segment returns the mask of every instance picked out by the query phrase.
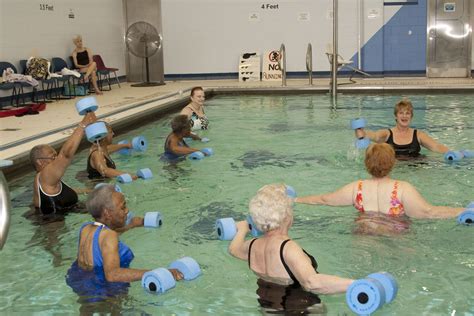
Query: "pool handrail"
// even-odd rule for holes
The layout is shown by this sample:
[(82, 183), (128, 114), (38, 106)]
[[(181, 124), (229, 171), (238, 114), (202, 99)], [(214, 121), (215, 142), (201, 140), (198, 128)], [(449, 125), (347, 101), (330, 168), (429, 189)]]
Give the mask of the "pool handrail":
[[(2, 249), (6, 241), (8, 234), (10, 222), (10, 214), (11, 204), (9, 190), (7, 182), (2, 171), (0, 169), (0, 250)], [(9, 160), (0, 160), (0, 167), (8, 166), (13, 164), (13, 162)]]
[(286, 86), (287, 85), (286, 80), (286, 52), (285, 45), (282, 43), (280, 47), (279, 54), (280, 57), (278, 61), (278, 65), (282, 72), (282, 86)]
[(308, 72), (309, 80), (309, 85), (312, 85), (313, 83), (312, 70), (312, 47), (311, 43), (308, 43), (306, 57), (306, 68)]

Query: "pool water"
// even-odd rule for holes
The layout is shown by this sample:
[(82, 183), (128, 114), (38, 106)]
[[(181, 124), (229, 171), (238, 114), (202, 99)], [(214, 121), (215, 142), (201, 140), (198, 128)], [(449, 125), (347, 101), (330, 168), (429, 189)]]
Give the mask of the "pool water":
[[(206, 112), (210, 120), (210, 129), (199, 134), (212, 139), (208, 144), (192, 143), (196, 148), (213, 147), (215, 155), (200, 161), (184, 161), (172, 166), (159, 159), (173, 113), (116, 139), (128, 139), (143, 134), (149, 141), (148, 152), (127, 157), (113, 154), (119, 170), (132, 171), (146, 167), (152, 168), (154, 178), (121, 185), (131, 211), (138, 215), (159, 210), (163, 217), (163, 226), (158, 229), (137, 228), (124, 234), (120, 238), (134, 250), (135, 258), (131, 267), (151, 269), (163, 266), (182, 256), (191, 256), (200, 263), (204, 275), (195, 280), (179, 282), (173, 290), (159, 296), (146, 293), (138, 282), (131, 283), (128, 294), (99, 303), (86, 303), (66, 285), (65, 274), (76, 256), (78, 231), (81, 224), (91, 219), (87, 214), (69, 214), (65, 220), (42, 225), (24, 217), (31, 204), (33, 172), (10, 183), (13, 209), (9, 239), (0, 255), (0, 313), (74, 314), (91, 311), (131, 314), (174, 315), (262, 315), (256, 295), (256, 277), (248, 268), (247, 263), (231, 257), (227, 252), (228, 242), (218, 241), (213, 227), (216, 219), (230, 216), (240, 220), (245, 217), (249, 200), (261, 186), (270, 183), (283, 182), (293, 186), (300, 196), (332, 191), (351, 181), (367, 177), (363, 163), (363, 153), (353, 148), (354, 134), (349, 128), (349, 119), (364, 116), (372, 130), (394, 125), (393, 106), (402, 97), (390, 95), (342, 95), (335, 106), (327, 95), (230, 96), (213, 97), (206, 104)], [(354, 222), (358, 215), (353, 207), (335, 207), (297, 205), (294, 212), (296, 221), (289, 235), (318, 260), (320, 272), (360, 279), (373, 272), (390, 271), (398, 281), (399, 291), (396, 300), (377, 311), (378, 315), (474, 315), (474, 254), (472, 247), (474, 240), (474, 227), (458, 226), (454, 220), (412, 220), (408, 233), (397, 236), (376, 236), (353, 234)], [(406, 161), (398, 163), (392, 177), (412, 182), (430, 203), (440, 205), (463, 206), (474, 199), (474, 159), (452, 164), (445, 163), (441, 155), (424, 150), (425, 158), (420, 161)], [(454, 149), (474, 149), (474, 103), (472, 95), (408, 95), (415, 107), (413, 126), (428, 132), (434, 138)], [(87, 150), (77, 154), (64, 179), (72, 187), (93, 186), (79, 174), (86, 168)], [(321, 296), (329, 315), (351, 314), (343, 295)]]

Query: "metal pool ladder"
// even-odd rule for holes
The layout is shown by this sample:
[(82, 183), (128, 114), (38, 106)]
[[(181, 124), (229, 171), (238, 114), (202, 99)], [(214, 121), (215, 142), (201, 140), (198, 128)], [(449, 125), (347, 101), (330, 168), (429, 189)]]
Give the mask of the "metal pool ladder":
[(309, 78), (309, 85), (312, 85), (313, 83), (312, 70), (312, 47), (311, 43), (308, 43), (306, 58), (306, 67), (308, 72)]
[[(0, 169), (0, 250), (2, 249), (6, 241), (8, 233), (10, 222), (10, 211), (11, 207), (10, 202), (10, 198), (8, 184), (6, 180), (2, 171)], [(7, 166), (12, 165), (12, 161), (8, 160), (0, 160), (0, 167), (4, 167)]]
[(279, 53), (280, 57), (278, 61), (279, 68), (281, 69), (282, 73), (282, 86), (286, 86), (287, 85), (286, 80), (286, 52), (285, 45), (282, 43), (280, 47)]

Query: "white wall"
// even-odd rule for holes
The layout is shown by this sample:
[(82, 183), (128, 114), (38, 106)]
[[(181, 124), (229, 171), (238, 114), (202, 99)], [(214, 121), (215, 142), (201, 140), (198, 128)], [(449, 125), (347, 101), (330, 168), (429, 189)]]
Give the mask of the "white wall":
[[(332, 21), (330, 17), (332, 10), (332, 0), (285, 0), (264, 2), (251, 0), (202, 0), (198, 2), (193, 0), (162, 0), (164, 49), (165, 74), (198, 73), (220, 73), (237, 72), (239, 53), (257, 51), (261, 53), (271, 49), (279, 49), (281, 43), (285, 43), (287, 54), (287, 67), (289, 71), (305, 71), (305, 60), (307, 44), (312, 42), (314, 70), (329, 70), (329, 66), (325, 53), (326, 43), (332, 42)], [(355, 52), (357, 40), (357, 30), (354, 26), (357, 18), (354, 0), (340, 0), (340, 24), (339, 52), (348, 58)], [(310, 21), (297, 21), (299, 13), (309, 13)], [(261, 5), (266, 3), (279, 5), (279, 9), (262, 9)], [(249, 16), (253, 14), (259, 15), (259, 21), (250, 21)]]
[[(330, 67), (325, 53), (327, 43), (332, 43), (332, 0), (283, 0), (266, 2), (251, 0), (202, 0), (198, 2), (194, 0), (162, 0), (164, 49), (165, 74), (220, 73), (237, 73), (239, 53), (257, 51), (261, 53), (271, 49), (279, 49), (281, 43), (285, 43), (287, 54), (287, 71), (306, 71), (305, 60), (307, 44), (311, 42), (313, 50), (313, 71), (329, 71)], [(351, 58), (357, 51), (358, 35), (357, 21), (359, 18), (357, 0), (339, 0), (339, 53), (347, 59)], [(383, 0), (362, 0), (360, 16), (364, 19), (361, 36), (362, 45), (379, 29), (383, 26)], [(377, 18), (368, 19), (364, 12), (376, 8), (380, 14)], [(310, 21), (297, 21), (299, 13), (309, 13)], [(261, 5), (266, 3), (279, 5), (279, 9), (262, 9)], [(259, 15), (259, 21), (250, 21), (249, 16), (254, 13)]]
[[(67, 60), (74, 48), (72, 41), (74, 35), (79, 34), (83, 35), (84, 45), (90, 48), (94, 54), (100, 54), (108, 66), (120, 68), (120, 75), (125, 75), (125, 67), (124, 56), (125, 50), (124, 39), (124, 23), (122, 1), (117, 0), (0, 0), (0, 60), (12, 62), (17, 67), (19, 59), (26, 59), (32, 55), (40, 57), (49, 58), (57, 56)], [(41, 4), (51, 6), (53, 10), (41, 10)], [(69, 18), (70, 11), (74, 14), (74, 19)]]

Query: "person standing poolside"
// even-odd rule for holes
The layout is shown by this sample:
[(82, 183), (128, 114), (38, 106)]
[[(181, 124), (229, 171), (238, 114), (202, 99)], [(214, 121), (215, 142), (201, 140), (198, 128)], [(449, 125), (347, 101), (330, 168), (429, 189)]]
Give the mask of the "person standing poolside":
[[(82, 225), (79, 232), (79, 243), (77, 255), (77, 260), (73, 263), (66, 276), (66, 283), (79, 295), (94, 297), (114, 296), (126, 292), (130, 282), (141, 280), (144, 273), (150, 270), (128, 268), (135, 256), (130, 248), (119, 240), (119, 233), (135, 227), (140, 227), (144, 225), (144, 220), (140, 217), (132, 217), (130, 224), (126, 225), (127, 216), (129, 211), (123, 194), (115, 191), (115, 185), (103, 185), (89, 194), (86, 204), (87, 211), (94, 217), (94, 222), (88, 222)], [(183, 277), (182, 273), (175, 269), (169, 269), (175, 279), (180, 281)]]
[(190, 121), (192, 129), (196, 130), (197, 129), (208, 129), (209, 121), (204, 111), (204, 107), (205, 95), (204, 91), (202, 87), (194, 87), (191, 91), (190, 97), (191, 101), (188, 105), (181, 110), (180, 114), (186, 115)]
[(393, 147), (397, 158), (402, 157), (415, 157), (419, 156), (422, 146), (434, 152), (441, 153), (443, 154), (449, 151), (448, 147), (436, 141), (426, 133), (410, 127), (413, 117), (413, 104), (408, 100), (402, 100), (395, 105), (394, 112), (396, 124), (394, 128), (374, 131), (363, 129), (359, 129), (355, 131), (356, 137), (360, 138), (367, 137), (371, 140), (377, 143), (388, 143)]
[(91, 50), (88, 48), (83, 46), (82, 36), (78, 35), (72, 40), (76, 47), (72, 54), (74, 65), (80, 72), (84, 74), (85, 81), (91, 80), (96, 94), (101, 95), (103, 94), (99, 88), (97, 82), (97, 66), (92, 57), (93, 56)]
[(189, 120), (187, 116), (181, 114), (174, 117), (171, 123), (172, 132), (168, 135), (165, 141), (164, 148), (164, 152), (161, 157), (161, 159), (169, 161), (175, 161), (180, 160), (185, 158), (185, 156), (194, 152), (199, 151), (199, 149), (189, 147), (186, 143), (184, 139), (186, 137), (191, 137), (191, 128), (189, 124)]
[[(101, 139), (98, 144), (94, 143), (92, 144), (87, 162), (87, 168), (88, 178), (90, 179), (113, 178), (121, 175), (127, 173), (123, 171), (117, 170), (115, 163), (110, 156), (109, 150), (116, 151), (125, 148), (131, 148), (132, 146), (130, 143), (126, 144), (112, 144), (114, 133), (110, 125), (106, 123), (108, 132), (107, 136)], [(136, 175), (129, 173), (133, 180), (139, 179)]]
[(30, 161), (36, 171), (33, 194), (33, 205), (44, 215), (62, 213), (74, 206), (78, 201), (77, 192), (67, 185), (62, 180), (67, 168), (71, 163), (82, 139), (86, 126), (96, 121), (96, 117), (94, 113), (87, 113), (72, 134), (64, 144), (58, 154), (55, 149), (49, 145), (44, 144), (33, 147), (30, 152)]
[(259, 301), (262, 307), (279, 311), (283, 310), (287, 313), (306, 314), (310, 308), (320, 310), (322, 306), (317, 306), (321, 301), (316, 294), (332, 294), (345, 292), (353, 280), (325, 274), (321, 274), (317, 271), (318, 265), (315, 258), (309, 254), (290, 238), (288, 233), (293, 223), (293, 199), (287, 195), (285, 184), (271, 184), (260, 188), (249, 204), (250, 215), (257, 228), (265, 234), (261, 237), (245, 241), (245, 237), (249, 231), (249, 225), (247, 221), (237, 222), (237, 232), (229, 247), (229, 253), (235, 257), (248, 262), (249, 267), (259, 278), (257, 282), (258, 288)]
[[(458, 216), (466, 208), (459, 208), (443, 206), (434, 206), (427, 202), (420, 194), (413, 185), (405, 181), (396, 180), (390, 178), (390, 173), (396, 162), (394, 149), (390, 145), (385, 143), (379, 144), (372, 144), (366, 149), (365, 165), (368, 172), (373, 178), (362, 180), (354, 181), (333, 192), (319, 195), (313, 195), (294, 198), (296, 203), (329, 205), (330, 206), (345, 206), (352, 205), (361, 213), (381, 214), (388, 220), (395, 217), (400, 217), (404, 215), (415, 218), (449, 218)], [(395, 231), (399, 229), (403, 230), (403, 227), (394, 227)]]

